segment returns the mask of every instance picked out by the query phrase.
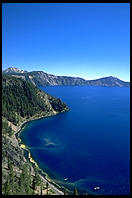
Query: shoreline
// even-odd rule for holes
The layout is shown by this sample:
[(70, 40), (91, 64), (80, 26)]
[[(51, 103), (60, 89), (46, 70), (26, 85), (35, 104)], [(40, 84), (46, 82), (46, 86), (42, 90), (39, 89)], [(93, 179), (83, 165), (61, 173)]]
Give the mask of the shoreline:
[[(17, 129), (14, 133), (14, 135), (16, 139), (18, 142), (19, 147), (25, 152), (26, 151), (28, 152), (28, 156), (27, 157), (24, 155), (25, 158), (30, 162), (32, 166), (36, 166), (39, 170), (39, 173), (43, 181), (47, 182), (49, 183), (49, 187), (55, 191), (59, 195), (64, 195), (64, 193), (65, 189), (68, 193), (69, 190), (64, 187), (59, 185), (52, 180), (53, 179), (49, 177), (48, 173), (44, 172), (39, 166), (37, 162), (32, 158), (30, 150), (27, 148), (27, 144), (26, 146), (22, 141), (20, 137), (20, 132), (21, 134), (22, 130), (24, 130), (27, 124), (32, 121), (39, 120), (45, 118), (51, 117), (56, 115), (59, 114), (59, 113), (53, 112), (53, 114), (50, 113), (49, 115), (44, 115), (36, 117), (33, 117), (23, 121), (18, 127), (17, 125)], [(65, 111), (61, 112), (60, 113), (64, 113)]]
[(68, 193), (68, 189), (64, 188), (66, 187), (61, 186), (53, 181), (52, 179), (47, 172), (43, 171), (39, 166), (37, 162), (32, 158), (31, 153), (25, 144), (20, 144), (20, 148), (21, 148), (25, 151), (23, 152), (27, 151), (28, 152), (28, 156), (26, 157), (25, 158), (30, 162), (33, 167), (36, 166), (38, 168), (39, 174), (44, 182), (48, 182), (49, 184), (49, 188), (50, 186), (53, 190), (58, 191), (59, 195), (64, 195), (64, 191), (67, 190)]

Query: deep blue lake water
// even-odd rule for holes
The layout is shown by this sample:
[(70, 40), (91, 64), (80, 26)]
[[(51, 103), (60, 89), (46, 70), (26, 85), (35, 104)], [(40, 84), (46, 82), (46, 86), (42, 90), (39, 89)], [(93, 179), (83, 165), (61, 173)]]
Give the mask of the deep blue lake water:
[[(65, 113), (59, 114), (55, 116), (30, 122), (21, 134), (21, 139), (29, 148), (32, 156), (43, 170), (48, 172), (51, 177), (59, 184), (64, 185), (70, 189), (76, 187), (81, 191), (103, 195), (108, 194), (118, 195), (121, 194), (130, 194), (130, 88), (123, 88), (113, 87), (115, 88), (101, 87), (75, 86), (49, 86), (47, 87), (41, 87), (41, 89), (50, 94), (59, 98), (69, 106), (70, 111)], [(96, 187), (100, 187), (97, 190)]]

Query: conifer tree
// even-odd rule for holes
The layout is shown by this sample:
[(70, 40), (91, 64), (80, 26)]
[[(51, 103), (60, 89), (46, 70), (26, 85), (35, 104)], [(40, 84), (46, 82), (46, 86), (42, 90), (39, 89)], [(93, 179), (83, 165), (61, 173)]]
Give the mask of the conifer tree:
[(42, 196), (43, 192), (43, 185), (41, 183), (41, 191), (40, 193)]
[(3, 189), (4, 195), (9, 195), (10, 193), (10, 183), (8, 177), (7, 180), (4, 185)]
[(74, 190), (74, 195), (78, 195), (78, 191), (76, 187)]
[(68, 195), (68, 193), (66, 189), (64, 191), (64, 195)]
[(38, 172), (38, 170), (35, 166), (34, 170), (35, 172), (35, 176), (33, 178), (32, 187), (34, 191), (38, 185), (39, 186), (41, 183), (41, 179)]
[(12, 161), (8, 158), (8, 167), (9, 171), (13, 171), (13, 165)]
[(28, 164), (24, 164), (21, 175), (20, 176), (20, 191), (24, 194), (31, 195), (33, 192), (31, 188), (31, 177), (30, 166)]
[(47, 181), (46, 186), (46, 190), (47, 190), (46, 194), (48, 195), (48, 193), (49, 183)]

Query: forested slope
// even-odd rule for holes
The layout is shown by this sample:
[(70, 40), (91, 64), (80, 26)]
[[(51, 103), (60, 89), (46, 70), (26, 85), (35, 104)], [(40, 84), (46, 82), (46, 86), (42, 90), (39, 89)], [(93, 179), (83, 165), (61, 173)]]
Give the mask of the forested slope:
[(43, 117), (51, 116), (61, 112), (67, 111), (68, 107), (59, 99), (57, 99), (45, 93), (39, 89), (31, 83), (24, 80), (9, 76), (3, 76), (2, 79), (2, 193), (5, 195), (24, 195), (39, 194), (43, 194), (43, 190), (47, 188), (46, 185), (48, 184), (44, 184), (38, 172), (37, 168), (33, 167), (29, 160), (25, 159), (24, 153), (19, 144), (16, 138), (15, 134), (18, 130), (23, 122), (38, 118)]

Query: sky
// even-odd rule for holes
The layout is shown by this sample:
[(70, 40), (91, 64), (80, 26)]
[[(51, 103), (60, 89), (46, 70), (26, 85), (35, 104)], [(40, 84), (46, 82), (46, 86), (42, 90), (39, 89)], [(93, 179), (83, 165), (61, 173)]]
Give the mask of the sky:
[(2, 70), (3, 70), (9, 67), (17, 67), (17, 68), (29, 71), (44, 71), (44, 72), (56, 75), (71, 76), (81, 77), (85, 79), (95, 79), (107, 76), (114, 76), (126, 81), (130, 81), (130, 3), (2, 3)]

